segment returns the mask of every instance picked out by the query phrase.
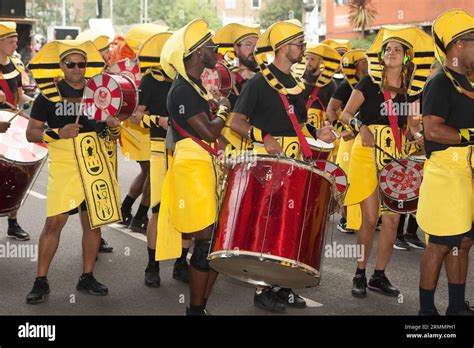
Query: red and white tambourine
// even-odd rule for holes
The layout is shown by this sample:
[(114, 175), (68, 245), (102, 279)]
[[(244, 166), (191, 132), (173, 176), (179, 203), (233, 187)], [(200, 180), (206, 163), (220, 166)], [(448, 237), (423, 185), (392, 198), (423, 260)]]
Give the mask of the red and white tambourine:
[(317, 168), (329, 174), (334, 178), (335, 182), (335, 186), (337, 191), (340, 196), (344, 194), (347, 190), (348, 186), (348, 182), (347, 177), (343, 169), (334, 163), (324, 160), (315, 160), (314, 163)]

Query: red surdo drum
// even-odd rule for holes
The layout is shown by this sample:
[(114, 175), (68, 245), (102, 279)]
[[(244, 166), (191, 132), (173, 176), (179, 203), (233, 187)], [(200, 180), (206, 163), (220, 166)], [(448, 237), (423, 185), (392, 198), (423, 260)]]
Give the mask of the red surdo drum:
[(95, 76), (89, 79), (84, 90), (84, 96), (83, 98), (85, 113), (89, 118), (101, 121), (105, 120), (108, 115), (115, 117), (122, 121), (130, 117), (136, 110), (138, 106), (138, 89), (135, 84), (128, 76), (124, 75), (103, 73)]
[(416, 212), (418, 203), (419, 191), (423, 178), (423, 162), (410, 159), (401, 159), (397, 162), (393, 161), (388, 164), (380, 171), (379, 178), (379, 186), (381, 194), (381, 198), (385, 206), (396, 213), (411, 213)]
[(318, 139), (317, 139), (306, 137), (307, 142), (310, 146), (312, 154), (314, 160), (328, 160), (329, 157), (331, 152), (334, 148), (334, 144), (328, 143), (326, 143)]
[(204, 69), (201, 78), (203, 84), (206, 89), (214, 94), (218, 94), (220, 96), (228, 97), (231, 91), (234, 84), (234, 76), (232, 72), (222, 63), (219, 61), (214, 69)]
[[(28, 120), (18, 115), (12, 120), (9, 128), (6, 133), (0, 133), (0, 214), (3, 215), (18, 209), (21, 205), (26, 197), (29, 189), (33, 183), (45, 160), (48, 152), (46, 147), (38, 145), (34, 143), (29, 143), (26, 138), (26, 131)], [(0, 120), (6, 122), (10, 120), (14, 114), (11, 112), (2, 110), (0, 113)]]
[(285, 157), (266, 155), (258, 155), (238, 163), (229, 171), (227, 189), (222, 204), (218, 228), (216, 233), (212, 250), (209, 256), (210, 264), (216, 271), (253, 284), (262, 285), (278, 285), (283, 287), (300, 288), (317, 286), (320, 280), (321, 264), (327, 218), (333, 180), (331, 176), (304, 162)]

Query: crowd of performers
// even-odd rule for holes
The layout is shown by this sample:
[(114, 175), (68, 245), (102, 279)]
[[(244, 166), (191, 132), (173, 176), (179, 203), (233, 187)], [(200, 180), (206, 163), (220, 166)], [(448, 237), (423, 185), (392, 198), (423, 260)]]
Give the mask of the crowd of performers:
[[(115, 222), (147, 235), (148, 262), (145, 271), (145, 286), (160, 287), (160, 260), (176, 259), (172, 277), (190, 284), (190, 302), (185, 313), (189, 315), (207, 315), (206, 304), (218, 274), (210, 265), (209, 256), (222, 202), (222, 185), (227, 160), (249, 153), (311, 163), (311, 141), (316, 139), (330, 150), (328, 160), (337, 164), (347, 175), (348, 189), (339, 201), (340, 222), (338, 228), (341, 232), (356, 233), (357, 245), (363, 246), (364, 257), (357, 261), (351, 294), (359, 299), (367, 296), (367, 289), (397, 297), (403, 290), (392, 285), (386, 273), (393, 247), (406, 250), (411, 247), (422, 249), (419, 290), (420, 315), (438, 315), (434, 299), (441, 267), (445, 264), (449, 291), (448, 315), (470, 315), (474, 313), (465, 298), (469, 251), (473, 243), (474, 200), (471, 162), (474, 126), (474, 17), (462, 10), (449, 10), (434, 20), (432, 36), (413, 26), (382, 26), (369, 50), (352, 49), (347, 40), (327, 40), (317, 44), (306, 43), (302, 25), (296, 20), (277, 22), (262, 32), (259, 26), (228, 24), (213, 34), (204, 20), (196, 19), (177, 31), (151, 24), (140, 25), (110, 43), (108, 37), (91, 31), (82, 33), (77, 39), (48, 42), (27, 66), (41, 91), (33, 102), (25, 136), (30, 143), (46, 144), (48, 152), (48, 178), (46, 220), (40, 236), (37, 275), (25, 301), (30, 304), (42, 303), (50, 290), (47, 275), (57, 249), (61, 233), (70, 215), (79, 214), (82, 228), (83, 270), (76, 289), (100, 296), (108, 295), (108, 288), (94, 277), (93, 271), (99, 252), (112, 252), (113, 248), (101, 237), (101, 227)], [(107, 113), (101, 120), (83, 114), (84, 89), (90, 78), (113, 69), (124, 58), (137, 61), (138, 107), (125, 120)], [(401, 214), (383, 199), (379, 173), (391, 163), (402, 165), (409, 156), (421, 158), (423, 178), (412, 214)], [(25, 68), (13, 55), (18, 37), (14, 23), (0, 22), (0, 108), (13, 111), (31, 100), (23, 93), (19, 75)], [(283, 312), (286, 306), (305, 308), (305, 300), (283, 284), (257, 284), (254, 297), (255, 305), (268, 311)], [(125, 158), (137, 162), (139, 170), (122, 202), (117, 177), (117, 156), (118, 142)], [(218, 66), (230, 75), (230, 85), (213, 87), (205, 83), (203, 73)], [(17, 224), (15, 211), (9, 212), (8, 236), (27, 241), (30, 236)], [(380, 229), (372, 275), (367, 281), (366, 270), (376, 229)], [(64, 106), (59, 113), (58, 104), (72, 103), (79, 112), (70, 113)], [(0, 132), (8, 134), (10, 123), (4, 120), (0, 124)], [(192, 239), (195, 245), (188, 265), (187, 257)], [(421, 242), (416, 234), (419, 225), (425, 236)], [(131, 209), (140, 196), (139, 208), (133, 213)], [(404, 234), (405, 216), (409, 229)]]

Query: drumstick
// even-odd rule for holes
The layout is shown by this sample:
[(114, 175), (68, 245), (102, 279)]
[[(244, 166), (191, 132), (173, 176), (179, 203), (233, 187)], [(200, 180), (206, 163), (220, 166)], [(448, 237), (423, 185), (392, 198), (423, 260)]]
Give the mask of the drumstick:
[(25, 102), (23, 107), (19, 109), (18, 110), (15, 106), (10, 103), (6, 101), (4, 103), (9, 106), (12, 110), (16, 110), (16, 113), (6, 122), (10, 123), (15, 118), (19, 115), (27, 119), (29, 119), (29, 116), (23, 113), (24, 110), (29, 108), (30, 106), (31, 105), (27, 102)]
[(374, 143), (374, 147), (382, 152), (394, 161), (400, 165), (404, 168), (407, 168), (406, 165), (403, 164), (390, 154), (377, 145), (375, 144)]
[[(121, 128), (123, 130), (138, 142), (141, 143), (140, 139), (132, 132), (128, 129), (125, 127), (120, 123), (120, 125), (119, 125)], [(114, 117), (112, 116), (111, 116), (109, 112), (105, 109), (103, 109), (107, 116)]]

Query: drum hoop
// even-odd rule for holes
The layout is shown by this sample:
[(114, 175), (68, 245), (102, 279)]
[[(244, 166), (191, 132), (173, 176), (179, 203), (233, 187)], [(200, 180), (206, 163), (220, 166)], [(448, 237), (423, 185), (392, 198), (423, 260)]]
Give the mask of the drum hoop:
[(270, 254), (266, 254), (257, 252), (246, 251), (236, 250), (224, 250), (220, 251), (211, 252), (208, 257), (211, 262), (215, 259), (222, 259), (236, 257), (242, 257), (252, 259), (259, 259), (263, 262), (272, 262), (280, 264), (283, 266), (295, 268), (299, 268), (308, 273), (314, 273), (318, 277), (320, 276), (320, 272), (314, 268), (304, 263), (290, 259)]
[[(307, 137), (305, 138), (308, 139), (309, 139), (308, 141), (310, 148), (313, 148), (318, 150), (322, 150), (322, 152), (329, 152), (333, 151), (335, 147), (333, 143), (324, 143), (333, 147), (319, 147), (317, 146), (318, 142), (318, 140), (313, 138)], [(313, 141), (317, 142), (315, 144), (310, 143)], [(319, 141), (323, 142), (320, 140), (319, 140)]]

